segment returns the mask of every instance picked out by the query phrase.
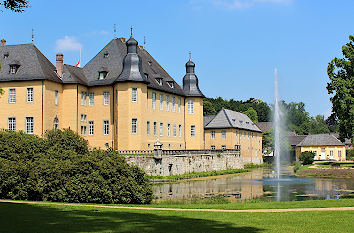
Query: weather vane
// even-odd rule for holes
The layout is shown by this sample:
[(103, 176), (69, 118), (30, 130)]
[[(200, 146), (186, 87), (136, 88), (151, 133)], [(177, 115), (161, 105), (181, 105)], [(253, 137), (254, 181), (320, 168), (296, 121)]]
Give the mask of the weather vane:
[(34, 44), (34, 29), (32, 27), (31, 37), (32, 35), (32, 44)]
[(133, 37), (133, 26), (131, 26), (131, 37)]
[(191, 51), (189, 51), (189, 60), (191, 60)]
[(114, 39), (118, 38), (116, 36), (117, 28), (116, 30), (116, 25), (115, 23), (113, 27), (114, 31)]

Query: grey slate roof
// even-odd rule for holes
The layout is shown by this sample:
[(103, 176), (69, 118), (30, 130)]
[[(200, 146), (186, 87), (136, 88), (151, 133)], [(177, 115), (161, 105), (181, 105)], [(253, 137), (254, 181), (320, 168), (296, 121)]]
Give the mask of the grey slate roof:
[(200, 97), (204, 98), (205, 97), (204, 95), (199, 88), (197, 75), (196, 77), (195, 72), (195, 63), (190, 60), (192, 59), (189, 59), (185, 66), (186, 66), (186, 73), (184, 77), (183, 78), (183, 90), (186, 96), (195, 97)]
[[(60, 83), (62, 82), (56, 73), (56, 69), (54, 65), (43, 55), (35, 45), (31, 44), (22, 44), (18, 45), (6, 45), (0, 47), (0, 60), (1, 64), (0, 75), (0, 81), (20, 81), (43, 80), (49, 80)], [(15, 63), (20, 66), (15, 74), (10, 74), (10, 65)], [(5, 56), (6, 53), (9, 56)]]
[(344, 144), (338, 140), (338, 139), (331, 135), (327, 134), (318, 134), (314, 135), (309, 135), (304, 138), (297, 146), (344, 146)]
[[(349, 145), (353, 144), (351, 142), (351, 139), (347, 138), (344, 139), (344, 144), (349, 146)], [(332, 135), (338, 139), (339, 141), (339, 133), (331, 133), (331, 135)]]
[(215, 118), (216, 115), (206, 115), (208, 116), (203, 116), (203, 126), (205, 127), (211, 120)]
[(258, 132), (262, 132), (250, 119), (248, 116), (242, 113), (226, 109), (221, 109), (217, 114), (204, 128), (207, 129), (219, 129), (230, 128), (243, 129)]
[[(7, 45), (0, 48), (0, 61), (2, 64), (2, 68), (0, 71), (0, 81), (8, 81), (41, 80), (46, 79), (60, 83), (77, 84), (88, 86), (95, 86), (110, 85), (114, 84), (122, 73), (124, 60), (127, 54), (127, 46), (125, 42), (120, 39), (113, 39), (93, 58), (82, 68), (75, 67), (70, 65), (64, 65), (63, 75), (61, 80), (56, 73), (56, 68), (33, 44), (17, 45)], [(189, 96), (181, 87), (160, 65), (144, 48), (138, 46), (137, 52), (141, 62), (140, 69), (140, 73), (143, 78), (147, 78), (146, 82), (149, 88), (166, 92), (182, 96)], [(15, 62), (21, 64), (16, 74), (9, 74), (9, 64)], [(104, 80), (98, 80), (99, 72), (104, 70), (108, 73)], [(162, 78), (162, 85), (158, 84), (155, 78)], [(4, 59), (3, 53), (9, 53), (9, 57)], [(173, 88), (168, 84), (173, 82)]]
[(289, 135), (288, 137), (288, 141), (291, 146), (295, 146), (299, 144), (303, 139), (307, 137), (307, 135)]
[(259, 129), (263, 132), (270, 131), (273, 129), (273, 122), (258, 122), (256, 123), (255, 123)]

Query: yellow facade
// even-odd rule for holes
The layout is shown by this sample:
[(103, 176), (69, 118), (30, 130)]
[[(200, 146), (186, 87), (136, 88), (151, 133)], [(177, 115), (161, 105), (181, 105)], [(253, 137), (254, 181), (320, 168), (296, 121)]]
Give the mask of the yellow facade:
[(346, 150), (344, 145), (342, 146), (315, 146), (309, 147), (311, 146), (306, 146), (296, 147), (296, 156), (298, 160), (301, 153), (306, 151), (310, 151), (315, 153), (315, 155), (314, 159), (317, 160), (328, 160), (345, 161), (346, 159)]
[[(163, 149), (204, 149), (203, 134), (203, 99), (198, 97), (190, 98), (148, 88), (147, 84), (130, 82), (119, 83), (112, 86), (100, 86), (88, 87), (78, 84), (63, 84), (44, 80), (42, 81), (1, 82), (0, 87), (6, 92), (0, 98), (0, 128), (8, 129), (8, 117), (16, 117), (16, 130), (25, 130), (25, 118), (29, 116), (34, 118), (34, 134), (41, 136), (48, 130), (53, 129), (55, 120), (57, 120), (59, 129), (68, 128), (83, 136), (89, 143), (90, 147), (103, 148), (112, 147), (119, 150), (151, 150), (157, 139), (163, 144)], [(16, 103), (9, 103), (9, 88), (16, 88)], [(194, 100), (194, 114), (188, 114), (186, 102), (189, 98)], [(27, 88), (33, 87), (33, 103), (26, 102)], [(137, 102), (132, 102), (132, 88), (137, 88)], [(137, 133), (132, 133), (132, 119), (137, 119)], [(108, 135), (104, 133), (104, 121), (108, 121), (109, 125)], [(109, 103), (104, 103), (104, 92), (109, 93)], [(93, 121), (93, 135), (90, 135), (89, 123)], [(191, 125), (195, 125), (195, 136), (191, 137)], [(94, 102), (90, 103), (90, 93), (94, 94)], [(154, 124), (156, 124), (156, 133), (154, 133)], [(160, 94), (162, 98), (162, 104), (160, 104)], [(82, 92), (86, 98), (82, 99)], [(169, 101), (168, 107), (166, 97)], [(153, 95), (155, 100), (153, 105)], [(162, 126), (160, 131), (160, 123)]]
[(205, 149), (234, 149), (238, 146), (240, 146), (241, 152), (242, 157), (247, 158), (251, 161), (252, 158), (261, 159), (262, 157), (262, 133), (258, 132), (254, 132), (249, 130), (245, 130), (230, 128), (224, 129), (205, 129)]

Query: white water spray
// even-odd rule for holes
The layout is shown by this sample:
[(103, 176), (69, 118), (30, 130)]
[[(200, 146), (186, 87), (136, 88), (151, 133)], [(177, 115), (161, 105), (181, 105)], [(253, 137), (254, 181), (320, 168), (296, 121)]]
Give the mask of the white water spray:
[(280, 141), (281, 127), (280, 123), (281, 117), (281, 110), (279, 105), (280, 99), (279, 100), (278, 81), (278, 72), (277, 68), (275, 68), (274, 73), (274, 117), (273, 121), (274, 133), (274, 154), (275, 170), (277, 178), (278, 179), (282, 178), (281, 177), (280, 159), (281, 153), (280, 148), (281, 146)]

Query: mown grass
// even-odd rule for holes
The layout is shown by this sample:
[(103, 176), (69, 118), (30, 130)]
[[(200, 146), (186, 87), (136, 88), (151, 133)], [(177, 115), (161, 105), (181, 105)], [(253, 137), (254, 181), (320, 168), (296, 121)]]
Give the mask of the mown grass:
[(1, 232), (24, 232), (47, 233), (64, 232), (68, 233), (85, 232), (180, 232), (201, 232), (205, 233), (228, 232), (331, 232), (352, 232), (354, 225), (352, 220), (354, 216), (354, 211), (324, 211), (273, 213), (234, 213), (171, 211), (163, 210), (138, 210), (112, 209), (84, 206), (53, 206), (46, 204), (37, 205), (29, 204), (22, 204), (0, 203), (0, 214)]
[(188, 179), (202, 177), (214, 176), (230, 174), (234, 174), (239, 173), (248, 172), (251, 170), (249, 169), (230, 169), (226, 170), (212, 171), (202, 172), (198, 172), (188, 173), (180, 175), (162, 176), (148, 176), (149, 179), (168, 179), (173, 180)]

